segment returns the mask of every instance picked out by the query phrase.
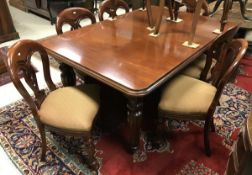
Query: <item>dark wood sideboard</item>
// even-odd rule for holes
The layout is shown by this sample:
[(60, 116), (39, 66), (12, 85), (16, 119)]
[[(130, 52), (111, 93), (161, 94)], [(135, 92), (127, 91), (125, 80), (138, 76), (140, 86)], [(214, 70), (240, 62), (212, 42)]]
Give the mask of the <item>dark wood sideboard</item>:
[(7, 4), (6, 0), (0, 0), (0, 43), (2, 43), (6, 41), (14, 39), (19, 38), (19, 36), (15, 29), (14, 25), (13, 24), (12, 18)]
[[(15, 29), (8, 6), (6, 0), (0, 0), (0, 43), (2, 43), (6, 41), (14, 39), (19, 38), (19, 36)], [(0, 73), (6, 72), (6, 68), (2, 59), (0, 57)]]
[(46, 18), (50, 19), (51, 23), (54, 23), (56, 18), (57, 14), (64, 9), (70, 7), (83, 7), (87, 8), (92, 11), (94, 7), (93, 0), (24, 0), (26, 8), (28, 12), (32, 12), (36, 14), (40, 15)]
[(24, 0), (9, 0), (9, 3), (10, 5), (15, 7), (23, 11), (26, 11), (27, 10), (25, 5)]

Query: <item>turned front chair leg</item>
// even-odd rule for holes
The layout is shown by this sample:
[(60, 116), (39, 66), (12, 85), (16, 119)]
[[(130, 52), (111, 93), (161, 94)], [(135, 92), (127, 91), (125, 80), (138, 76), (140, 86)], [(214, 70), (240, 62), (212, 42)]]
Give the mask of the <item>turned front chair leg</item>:
[(211, 156), (211, 152), (209, 138), (209, 131), (210, 127), (209, 129), (210, 121), (208, 120), (205, 121), (204, 132), (204, 140), (205, 152), (207, 156)]
[(41, 155), (41, 161), (45, 161), (46, 159), (46, 142), (45, 129), (43, 124), (38, 124), (39, 132), (40, 130), (41, 140), (41, 146), (42, 150)]
[(135, 153), (137, 150), (138, 152), (139, 146), (140, 136), (142, 119), (143, 107), (143, 103), (141, 98), (133, 97), (128, 97), (127, 110), (128, 123), (130, 132), (130, 147), (132, 152)]

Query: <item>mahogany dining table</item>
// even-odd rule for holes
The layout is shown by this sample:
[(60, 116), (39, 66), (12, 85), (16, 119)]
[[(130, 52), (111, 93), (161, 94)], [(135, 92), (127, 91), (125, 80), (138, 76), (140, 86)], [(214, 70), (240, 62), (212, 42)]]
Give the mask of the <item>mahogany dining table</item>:
[[(143, 98), (152, 92), (173, 77), (190, 63), (207, 50), (211, 44), (219, 35), (213, 33), (214, 30), (220, 28), (220, 21), (209, 17), (200, 16), (194, 40), (194, 42), (199, 44), (199, 47), (195, 49), (183, 46), (182, 43), (188, 40), (191, 27), (193, 14), (184, 12), (180, 12), (178, 17), (184, 20), (179, 23), (170, 22), (164, 19), (168, 16), (168, 10), (165, 10), (160, 29), (160, 33), (158, 37), (154, 37), (149, 35), (147, 14), (146, 11), (136, 10), (131, 12), (117, 17), (117, 20), (107, 20), (72, 31), (70, 31), (58, 36), (52, 36), (39, 40), (50, 55), (61, 62), (64, 68), (63, 77), (65, 84), (73, 82), (73, 73), (72, 68), (80, 70), (91, 77), (109, 86), (123, 94), (127, 99), (127, 111), (128, 123), (131, 133), (129, 145), (134, 153), (139, 149), (141, 126), (143, 115)], [(236, 23), (228, 22), (225, 27), (224, 31), (237, 25)], [(154, 17), (158, 14), (158, 7), (152, 7)]]

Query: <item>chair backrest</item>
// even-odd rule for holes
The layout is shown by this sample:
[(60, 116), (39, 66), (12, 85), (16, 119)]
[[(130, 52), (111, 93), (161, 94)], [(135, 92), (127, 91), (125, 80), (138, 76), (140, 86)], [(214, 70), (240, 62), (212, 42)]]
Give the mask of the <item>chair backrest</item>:
[(96, 23), (96, 20), (94, 14), (87, 9), (86, 8), (76, 7), (72, 7), (70, 8), (65, 9), (57, 16), (56, 25), (56, 30), (58, 35), (63, 33), (62, 28), (64, 24), (68, 24), (71, 26), (71, 30), (75, 30), (76, 29), (81, 28), (80, 21), (84, 19), (90, 19), (92, 24)]
[(214, 59), (220, 64), (216, 64), (212, 70), (211, 71), (211, 80), (213, 85), (217, 86), (218, 78), (217, 78), (219, 74), (218, 70), (218, 65), (222, 64), (222, 61), (224, 61), (220, 59), (223, 59), (220, 57), (223, 46), (228, 45), (226, 44), (231, 43), (232, 40), (239, 29), (238, 25), (237, 27), (236, 27), (229, 29), (215, 40), (212, 45), (208, 52), (207, 53), (207, 58), (208, 60), (212, 60)]
[[(207, 55), (206, 64), (202, 73), (201, 74), (201, 78), (202, 80), (206, 80), (207, 79), (207, 75), (209, 71), (211, 71), (211, 74), (213, 74), (213, 69), (210, 70), (212, 64), (214, 58), (218, 63), (218, 60), (221, 50), (223, 44), (225, 44), (230, 43), (237, 32), (239, 28), (239, 26), (238, 26), (231, 28), (226, 31), (215, 40), (207, 52)], [(212, 75), (211, 76), (210, 80), (212, 80)]]
[[(7, 63), (8, 70), (11, 78), (15, 86), (19, 92), (27, 102), (30, 106), (34, 115), (37, 116), (37, 112), (46, 95), (44, 90), (40, 90), (38, 84), (35, 70), (31, 63), (31, 58), (34, 52), (38, 52), (41, 57), (43, 68), (44, 78), (47, 85), (51, 91), (55, 90), (56, 88), (51, 79), (49, 65), (49, 61), (47, 53), (43, 47), (35, 41), (29, 40), (20, 40), (11, 47), (8, 51), (7, 56), (8, 56)], [(20, 79), (19, 75), (20, 71), (23, 74), (25, 81), (30, 88), (33, 92), (35, 96), (35, 99), (31, 96), (23, 83)]]
[(109, 14), (110, 17), (112, 17), (112, 19), (117, 16), (116, 12), (118, 8), (121, 8), (125, 10), (127, 14), (128, 11), (129, 13), (129, 7), (127, 3), (125, 1), (121, 0), (114, 1), (112, 0), (106, 0), (101, 3), (98, 15), (100, 21), (104, 21), (103, 16), (105, 12)]
[(208, 54), (210, 54), (209, 56), (214, 59), (218, 60), (218, 56), (220, 55), (221, 47), (222, 49), (221, 45), (228, 43), (230, 43), (239, 29), (239, 26), (229, 29), (225, 32), (218, 38), (215, 40), (210, 49)]
[(225, 85), (230, 79), (236, 69), (237, 68), (240, 61), (243, 57), (248, 47), (248, 42), (244, 39), (234, 39), (229, 43), (224, 43), (221, 45), (221, 49), (220, 53), (218, 57), (218, 61), (214, 67), (213, 70), (212, 80), (212, 84), (217, 87), (218, 91), (218, 95), (220, 96), (223, 89)]
[[(195, 0), (182, 0), (182, 3), (185, 4), (187, 12), (194, 13), (196, 9), (197, 1)], [(203, 16), (209, 16), (209, 12), (208, 3), (204, 0), (202, 6), (202, 8), (204, 12), (203, 11)]]

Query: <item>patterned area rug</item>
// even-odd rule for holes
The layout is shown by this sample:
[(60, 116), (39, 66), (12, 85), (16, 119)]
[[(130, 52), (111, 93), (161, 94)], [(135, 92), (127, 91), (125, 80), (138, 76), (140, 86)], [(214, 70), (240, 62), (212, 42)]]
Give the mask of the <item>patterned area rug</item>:
[(252, 80), (252, 55), (250, 54), (248, 55), (246, 55), (242, 60), (239, 67), (239, 73), (236, 77), (236, 79), (235, 84), (236, 84), (243, 88), (252, 93), (252, 82), (251, 84)]
[[(214, 117), (217, 133), (211, 133), (210, 139), (213, 155), (210, 157), (205, 156), (204, 151), (202, 122), (198, 122), (194, 123), (177, 121), (171, 121), (172, 130), (167, 135), (167, 143), (157, 150), (147, 140), (146, 133), (143, 133), (142, 142), (143, 150), (147, 152), (148, 159), (142, 162), (132, 163), (132, 156), (126, 152), (124, 146), (113, 133), (101, 133), (97, 127), (93, 135), (96, 143), (96, 156), (100, 163), (99, 173), (105, 175), (136, 175), (178, 174), (182, 175), (189, 174), (224, 174), (230, 152), (231, 152), (233, 142), (236, 138), (240, 128), (251, 109), (251, 94), (233, 84), (227, 84), (221, 98), (220, 105), (216, 110)], [(81, 140), (57, 135), (47, 132), (47, 145), (46, 162), (41, 162), (39, 159), (41, 152), (41, 142), (38, 130), (30, 110), (26, 103), (22, 101), (19, 101), (0, 109), (0, 143), (10, 158), (23, 174), (35, 175), (40, 174), (62, 174), (66, 175), (70, 174), (75, 175), (88, 174), (92, 174), (83, 161), (84, 157), (79, 155), (77, 150), (79, 145), (82, 144)]]

